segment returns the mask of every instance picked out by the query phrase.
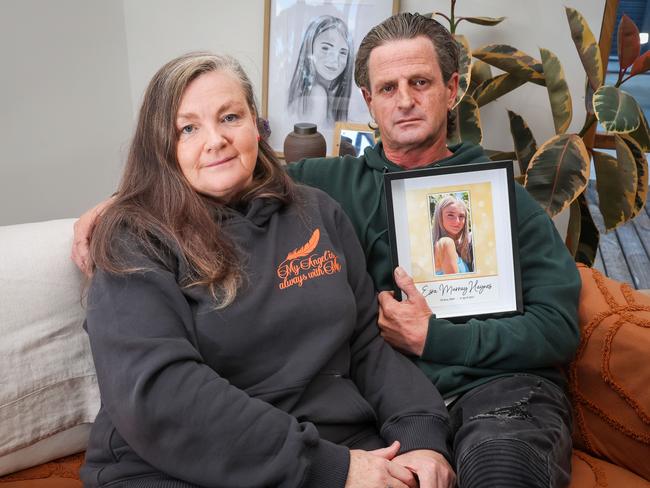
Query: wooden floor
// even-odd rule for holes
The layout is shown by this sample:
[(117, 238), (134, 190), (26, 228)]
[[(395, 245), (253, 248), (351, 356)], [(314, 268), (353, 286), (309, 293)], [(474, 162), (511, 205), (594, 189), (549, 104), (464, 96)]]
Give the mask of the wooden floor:
[(599, 247), (594, 267), (613, 279), (629, 283), (636, 289), (650, 289), (650, 194), (644, 208), (636, 218), (613, 231), (605, 233), (602, 215), (598, 207), (598, 195), (593, 180), (589, 185), (587, 192), (587, 199), (593, 219), (601, 234)]

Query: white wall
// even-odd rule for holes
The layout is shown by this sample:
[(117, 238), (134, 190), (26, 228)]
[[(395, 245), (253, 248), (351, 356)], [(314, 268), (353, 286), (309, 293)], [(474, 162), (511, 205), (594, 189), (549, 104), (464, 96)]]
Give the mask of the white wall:
[(261, 103), (264, 13), (262, 0), (238, 0), (234, 1), (220, 0), (123, 0), (124, 6), (131, 87), (131, 99), (136, 113), (142, 96), (151, 77), (163, 64), (176, 56), (190, 51), (205, 50), (232, 55), (240, 61), (257, 90), (258, 103)]
[(241, 61), (259, 91), (262, 85), (263, 5), (262, 0), (187, 0), (182, 2), (167, 0), (1, 0), (0, 5), (0, 58), (3, 62), (0, 88), (0, 225), (76, 216), (113, 192), (119, 179), (142, 94), (151, 76), (162, 64), (177, 55), (188, 51), (204, 49), (232, 54)]
[[(540, 47), (547, 48), (558, 56), (563, 66), (573, 102), (573, 117), (569, 132), (579, 132), (585, 120), (584, 95), (585, 73), (572, 40), (564, 9), (565, 5), (577, 9), (586, 19), (598, 42), (605, 4), (605, 0), (527, 0), (523, 1), (507, 0), (463, 0), (456, 4), (455, 15), (460, 16), (471, 16), (508, 17), (496, 27), (477, 26), (464, 21), (459, 24), (457, 33), (466, 35), (472, 49), (488, 44), (508, 44), (541, 61)], [(509, 130), (509, 121), (506, 110), (513, 110), (526, 119), (539, 145), (555, 134), (552, 116), (546, 88), (529, 83), (481, 108), (481, 117), (484, 134), (483, 144), (486, 148), (507, 151), (514, 150)], [(401, 10), (424, 13), (439, 11), (449, 15), (449, 0), (401, 0)], [(436, 17), (443, 25), (448, 26), (444, 19)], [(493, 68), (493, 75), (500, 71)]]
[(130, 133), (131, 107), (122, 4), (118, 2), (98, 0), (19, 0), (0, 3), (0, 57), (2, 64), (0, 89), (0, 225), (73, 216), (87, 208), (101, 196), (111, 194), (116, 185), (121, 165), (123, 150)]
[[(204, 49), (232, 54), (241, 61), (257, 89), (258, 99), (261, 103), (264, 13), (262, 0), (186, 0), (182, 2), (167, 0), (1, 0), (0, 5), (0, 58), (3, 62), (0, 90), (0, 225), (75, 216), (114, 191), (121, 171), (133, 124), (145, 86), (157, 68), (173, 57), (187, 51)], [(573, 97), (575, 119), (570, 130), (579, 130), (583, 120), (584, 75), (571, 40), (561, 0), (528, 0), (522, 3), (511, 0), (464, 0), (458, 3), (458, 15), (508, 16), (507, 20), (494, 29), (462, 23), (459, 32), (466, 35), (473, 46), (496, 42), (511, 44), (539, 59), (539, 46), (548, 48), (559, 56), (564, 66)], [(552, 119), (545, 88), (532, 85), (521, 88), (481, 110), (488, 148), (511, 150), (506, 108), (515, 109), (528, 121), (539, 143), (552, 135)], [(595, 35), (599, 36), (604, 0), (567, 0), (566, 4), (580, 10), (586, 17)], [(427, 12), (437, 9), (448, 13), (449, 0), (401, 0), (401, 10)]]

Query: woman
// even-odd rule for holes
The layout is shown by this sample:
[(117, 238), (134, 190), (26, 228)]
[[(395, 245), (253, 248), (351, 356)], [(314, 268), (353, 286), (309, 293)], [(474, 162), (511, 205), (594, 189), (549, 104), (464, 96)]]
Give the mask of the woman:
[[(410, 361), (392, 350), (378, 334), (374, 291), (353, 228), (339, 207), (322, 192), (293, 185), (258, 131), (252, 85), (237, 62), (231, 58), (196, 52), (174, 59), (159, 70), (147, 88), (117, 198), (103, 214), (92, 237), (91, 254), (96, 266), (88, 297), (87, 327), (103, 402), (91, 434), (82, 476), (85, 486), (189, 488), (196, 486), (242, 487), (345, 486), (415, 486), (414, 474), (402, 465), (417, 466), (420, 461), (448, 454), (446, 411), (438, 393)], [(400, 443), (406, 453), (395, 456)]]
[(290, 85), (288, 97), (288, 107), (299, 115), (320, 125), (331, 125), (338, 120), (347, 120), (354, 63), (353, 44), (346, 25), (342, 19), (329, 15), (323, 15), (312, 21), (306, 29), (301, 45), (298, 59)]
[(473, 261), (472, 238), (467, 219), (467, 207), (464, 201), (452, 195), (448, 195), (440, 200), (436, 206), (433, 219), (434, 264), (436, 275), (452, 274), (472, 272), (474, 268)]

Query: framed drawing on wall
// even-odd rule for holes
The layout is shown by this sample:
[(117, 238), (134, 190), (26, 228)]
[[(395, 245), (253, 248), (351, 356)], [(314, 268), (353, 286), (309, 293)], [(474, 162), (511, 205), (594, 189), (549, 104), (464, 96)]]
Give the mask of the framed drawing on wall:
[(333, 154), (334, 148), (331, 143), (336, 122), (353, 120), (358, 122), (371, 121), (360, 91), (354, 84), (354, 63), (360, 42), (369, 29), (399, 10), (399, 0), (265, 0), (265, 38), (262, 111), (268, 120), (272, 131), (269, 141), (274, 150), (280, 154), (285, 136), (291, 131), (296, 122), (313, 122), (328, 142), (328, 155)]
[[(388, 173), (384, 177), (388, 212), (390, 244), (394, 267), (400, 266), (412, 276), (418, 289), (425, 297), (432, 311), (437, 317), (462, 320), (476, 317), (513, 314), (523, 312), (517, 238), (514, 187), (512, 161), (495, 162)], [(400, 291), (396, 288), (396, 297), (400, 299)]]
[(362, 124), (347, 122), (336, 122), (334, 132), (334, 136), (332, 142), (333, 151), (331, 152), (335, 156), (340, 156), (351, 155), (357, 157), (362, 155), (366, 147), (374, 146), (376, 140), (375, 131), (366, 124)]

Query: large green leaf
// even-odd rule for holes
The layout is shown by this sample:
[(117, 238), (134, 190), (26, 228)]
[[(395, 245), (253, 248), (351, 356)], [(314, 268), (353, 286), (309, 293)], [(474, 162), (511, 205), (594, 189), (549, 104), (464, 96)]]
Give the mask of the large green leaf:
[(637, 184), (634, 208), (632, 214), (633, 217), (637, 216), (644, 206), (647, 200), (648, 192), (648, 161), (644, 152), (637, 142), (628, 135), (624, 135), (621, 137), (630, 150), (635, 160), (637, 173)]
[(571, 255), (575, 257), (579, 246), (581, 227), (581, 214), (580, 205), (577, 198), (570, 205), (570, 214), (565, 243)]
[(525, 174), (527, 170), (530, 160), (537, 150), (537, 145), (532, 133), (525, 121), (521, 116), (512, 111), (507, 111), (510, 122), (510, 130), (513, 138), (516, 157), (518, 161), (521, 173)]
[(553, 137), (542, 145), (533, 156), (526, 173), (525, 186), (529, 192), (545, 210), (550, 217), (554, 216), (568, 206), (585, 188), (589, 178), (589, 155), (582, 139), (575, 134), (562, 134)]
[(478, 105), (482, 106), (525, 84), (525, 80), (510, 74), (504, 73), (482, 83), (474, 90), (473, 95)]
[(580, 209), (580, 236), (575, 256), (575, 260), (588, 266), (592, 266), (595, 260), (600, 236), (597, 228), (590, 213), (584, 192), (577, 197), (576, 201), (579, 205)]
[(637, 59), (640, 53), (640, 42), (639, 31), (637, 27), (631, 19), (626, 15), (624, 13), (618, 26), (617, 41), (617, 50), (621, 69), (626, 70)]
[(597, 176), (596, 182), (599, 199), (599, 207), (603, 217), (606, 229), (610, 231), (633, 217), (638, 181), (636, 165), (633, 154), (618, 134), (616, 138), (616, 157), (597, 151), (593, 151), (594, 164)]
[(541, 62), (509, 45), (497, 44), (484, 46), (472, 52), (472, 56), (479, 59), (508, 73), (528, 81), (544, 86), (545, 82)]
[(593, 104), (593, 100), (594, 90), (591, 86), (588, 79), (586, 79), (585, 84), (585, 107), (587, 115), (593, 115), (594, 113)]
[(470, 84), (468, 89), (469, 93), (474, 95), (474, 91), (478, 85), (479, 85), (483, 82), (492, 78), (492, 75), (490, 65), (487, 64), (478, 59), (472, 59), (471, 65)]
[(460, 49), (459, 63), (459, 67), (458, 71), (459, 75), (459, 85), (455, 103), (458, 104), (468, 90), (471, 76), (470, 67), (471, 61), (469, 53), (469, 44), (465, 36), (459, 35), (453, 35), (458, 44)]
[(452, 109), (456, 122), (452, 131), (447, 131), (447, 145), (453, 145), (460, 144), (461, 140), (459, 124), (460, 117), (459, 104)]
[(546, 84), (552, 111), (556, 134), (561, 134), (565, 133), (571, 122), (572, 116), (572, 102), (570, 92), (566, 82), (562, 66), (556, 55), (550, 51), (544, 48), (540, 48), (542, 62)]
[(590, 83), (594, 91), (598, 89), (602, 84), (604, 79), (604, 71), (599, 46), (588, 24), (582, 15), (576, 9), (565, 7), (566, 13), (568, 19), (572, 37), (585, 70)]
[(486, 17), (459, 17), (457, 21), (463, 20), (467, 21), (471, 23), (486, 26), (493, 26), (498, 24), (503, 21), (507, 17), (500, 17), (496, 18), (490, 17)]
[(513, 160), (517, 157), (514, 151), (507, 151), (493, 150), (485, 149), (484, 151), (489, 158), (493, 161), (509, 160)]
[(639, 107), (639, 113), (640, 123), (638, 128), (632, 132), (631, 131), (628, 135), (638, 143), (641, 147), (644, 152), (650, 152), (650, 127), (641, 107)]
[(482, 133), (479, 108), (474, 98), (467, 94), (460, 102), (458, 106), (458, 119), (457, 121), (460, 132), (461, 141), (466, 142), (471, 142), (477, 144), (482, 144)]
[(640, 109), (636, 101), (632, 96), (621, 90), (612, 86), (602, 86), (594, 93), (593, 100), (594, 111), (599, 122), (608, 132), (625, 133), (631, 132), (638, 128), (640, 123)]
[(650, 51), (648, 51), (635, 60), (632, 66), (630, 73), (633, 76), (650, 70)]

